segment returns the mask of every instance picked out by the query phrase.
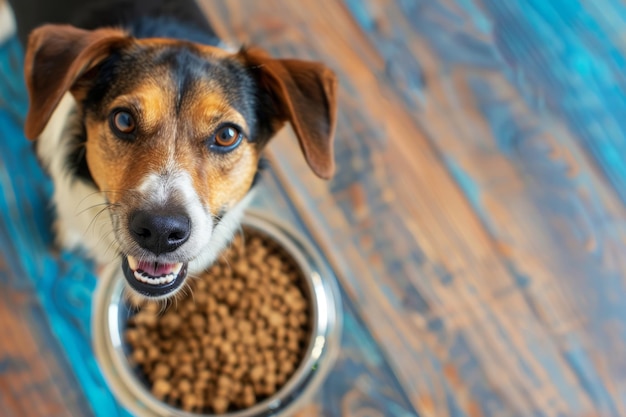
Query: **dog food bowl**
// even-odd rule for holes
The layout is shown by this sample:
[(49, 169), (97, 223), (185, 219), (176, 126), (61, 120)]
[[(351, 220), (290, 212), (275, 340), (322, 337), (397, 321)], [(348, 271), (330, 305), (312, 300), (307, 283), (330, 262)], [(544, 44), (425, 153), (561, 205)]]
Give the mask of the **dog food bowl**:
[[(326, 267), (320, 256), (304, 238), (283, 224), (257, 211), (251, 211), (246, 214), (242, 223), (244, 229), (273, 241), (291, 256), (301, 271), (303, 279), (302, 289), (309, 302), (310, 334), (304, 356), (294, 373), (276, 393), (249, 408), (218, 415), (233, 417), (288, 416), (309, 401), (333, 365), (339, 349), (342, 317), (339, 291), (335, 278)], [(138, 417), (187, 417), (215, 415), (186, 412), (156, 398), (151, 392), (139, 370), (128, 360), (128, 350), (123, 335), (129, 318), (133, 313), (124, 296), (126, 282), (119, 265), (109, 265), (100, 278), (94, 296), (92, 322), (94, 351), (101, 370), (110, 389), (117, 399), (129, 412)]]

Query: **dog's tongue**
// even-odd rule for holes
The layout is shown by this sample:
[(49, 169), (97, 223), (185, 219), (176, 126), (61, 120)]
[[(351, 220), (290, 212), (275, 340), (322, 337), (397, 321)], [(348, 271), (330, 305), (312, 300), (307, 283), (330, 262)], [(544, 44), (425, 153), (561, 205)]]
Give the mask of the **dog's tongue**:
[(178, 272), (174, 269), (181, 269), (178, 267), (182, 264), (167, 264), (151, 262), (141, 261), (136, 260), (136, 258), (130, 256), (128, 257), (129, 265), (133, 271), (137, 271), (137, 270), (145, 272), (147, 274), (155, 277), (169, 274), (173, 272)]

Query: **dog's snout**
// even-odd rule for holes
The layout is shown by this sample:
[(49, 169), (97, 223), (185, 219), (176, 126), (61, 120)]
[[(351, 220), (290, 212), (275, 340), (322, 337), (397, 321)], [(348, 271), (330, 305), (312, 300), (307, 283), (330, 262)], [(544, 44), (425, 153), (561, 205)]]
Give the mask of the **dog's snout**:
[(183, 214), (174, 214), (166, 212), (157, 212), (145, 210), (139, 210), (132, 215), (130, 223), (130, 232), (134, 239), (141, 247), (150, 251), (157, 255), (174, 251), (189, 239), (191, 230), (191, 226), (189, 217)]

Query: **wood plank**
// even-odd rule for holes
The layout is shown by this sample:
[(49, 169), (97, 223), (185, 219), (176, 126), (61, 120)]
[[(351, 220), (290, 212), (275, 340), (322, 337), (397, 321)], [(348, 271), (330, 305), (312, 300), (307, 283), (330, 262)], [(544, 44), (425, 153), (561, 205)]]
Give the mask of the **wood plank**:
[[(616, 256), (624, 247), (623, 208), (569, 130), (556, 120), (546, 120), (510, 80), (517, 75), (503, 64), (487, 32), (489, 22), (472, 2), (354, 2), (350, 12), (337, 2), (299, 3), (269, 1), (257, 6), (244, 2), (202, 2), (210, 18), (232, 39), (251, 40), (282, 56), (316, 57), (328, 63), (339, 72), (342, 86), (337, 151), (340, 172), (329, 186), (314, 180), (300, 157), (294, 136), (286, 130), (272, 148), (281, 177), (341, 277), (343, 285), (378, 342), (382, 345), (417, 410), (424, 415), (440, 416), (453, 415), (623, 415), (623, 337), (619, 301), (611, 292), (623, 293), (624, 262)], [(361, 16), (359, 28), (348, 22), (350, 15)], [(413, 15), (397, 5), (415, 7)]]
[(54, 416), (83, 416), (87, 417), (92, 415), (90, 407), (86, 402), (68, 365), (64, 359), (57, 342), (46, 325), (47, 321), (31, 289), (26, 289), (24, 283), (16, 287), (9, 283), (11, 277), (17, 278), (14, 271), (7, 271), (8, 265), (3, 263), (0, 267), (0, 322), (3, 336), (0, 345), (0, 407), (3, 417)]
[[(470, 200), (476, 200), (475, 209), (499, 246), (502, 255), (520, 280), (520, 288), (526, 292), (538, 322), (544, 324), (555, 337), (555, 343), (563, 347), (563, 356), (599, 410), (608, 415), (623, 415), (623, 376), (617, 371), (618, 361), (604, 359), (622, 357), (624, 339), (615, 335), (616, 319), (625, 313), (623, 305), (608, 294), (623, 292), (624, 262), (614, 255), (623, 251), (624, 211), (617, 194), (606, 183), (585, 143), (585, 131), (558, 112), (547, 118), (542, 103), (544, 96), (529, 80), (536, 76), (548, 76), (564, 62), (526, 64), (527, 71), (520, 75), (498, 58), (498, 37), (506, 37), (509, 28), (497, 19), (503, 17), (492, 14), (487, 16), (496, 29), (493, 40), (487, 39), (477, 26), (469, 26), (455, 35), (473, 46), (464, 53), (444, 51), (433, 42), (428, 45), (429, 54), (411, 47), (416, 45), (404, 44), (414, 56), (419, 56), (431, 87), (430, 102), (418, 116), (438, 149), (446, 154), (445, 161)], [(391, 3), (384, 9), (390, 20), (409, 28), (422, 39), (428, 39), (435, 25), (436, 10), (421, 9), (426, 19), (406, 19), (402, 23), (402, 16), (415, 16), (409, 10), (396, 8)], [(578, 88), (570, 85), (567, 94), (579, 111), (593, 112), (595, 88)], [(438, 2), (439, 15), (451, 15), (460, 7), (454, 2)], [(592, 28), (579, 28), (579, 37), (588, 36)], [(559, 42), (548, 38), (540, 45), (546, 48)], [(488, 70), (476, 70), (471, 62), (481, 62)], [(609, 264), (598, 264), (598, 257), (611, 259)], [(389, 43), (390, 39), (377, 34), (378, 42)], [(613, 161), (613, 168), (619, 170), (624, 161)], [(589, 368), (585, 361), (593, 361), (597, 369)], [(437, 114), (451, 115), (444, 122)], [(610, 233), (606, 228), (607, 223), (615, 227)], [(403, 74), (412, 74), (406, 65)], [(573, 393), (560, 391), (561, 397)], [(566, 96), (563, 107), (568, 107)], [(548, 97), (561, 97), (558, 93)]]

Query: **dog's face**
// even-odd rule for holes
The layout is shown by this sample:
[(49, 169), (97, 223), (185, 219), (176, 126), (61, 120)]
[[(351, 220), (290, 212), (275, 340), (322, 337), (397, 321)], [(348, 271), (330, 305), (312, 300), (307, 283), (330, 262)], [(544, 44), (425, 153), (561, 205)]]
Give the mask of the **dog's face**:
[(68, 26), (49, 25), (38, 29), (31, 35), (26, 53), (25, 74), (30, 96), (30, 107), (25, 128), (28, 137), (35, 138), (40, 134), (63, 95), (70, 91), (78, 103), (85, 130), (85, 158), (91, 179), (110, 204), (110, 215), (126, 278), (133, 289), (147, 297), (164, 297), (175, 293), (184, 282), (190, 261), (202, 265), (213, 259), (225, 244), (238, 219), (229, 219), (252, 186), (262, 150), (268, 141), (286, 121), (291, 122), (307, 161), (317, 175), (327, 179), (333, 172), (332, 141), (335, 118), (335, 79), (333, 73), (319, 64), (293, 60), (276, 60), (259, 51), (249, 50), (233, 54), (214, 47), (167, 39), (133, 39), (120, 30), (108, 29), (85, 31)]

